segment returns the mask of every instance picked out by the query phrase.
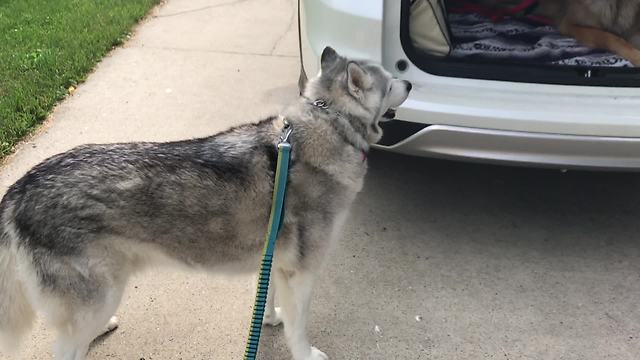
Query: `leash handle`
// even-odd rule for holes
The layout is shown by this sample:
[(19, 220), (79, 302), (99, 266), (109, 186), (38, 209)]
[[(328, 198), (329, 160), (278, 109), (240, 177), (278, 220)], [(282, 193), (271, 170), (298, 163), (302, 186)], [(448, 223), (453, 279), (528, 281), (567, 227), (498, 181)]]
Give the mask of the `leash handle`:
[(278, 151), (276, 170), (274, 178), (274, 188), (271, 211), (262, 260), (259, 272), (258, 282), (256, 295), (252, 319), (244, 357), (245, 360), (255, 360), (257, 355), (267, 298), (275, 244), (277, 238), (281, 227), (284, 216), (284, 201), (286, 188), (291, 147), (288, 138), (292, 131), (291, 125), (285, 122), (280, 143), (277, 145)]

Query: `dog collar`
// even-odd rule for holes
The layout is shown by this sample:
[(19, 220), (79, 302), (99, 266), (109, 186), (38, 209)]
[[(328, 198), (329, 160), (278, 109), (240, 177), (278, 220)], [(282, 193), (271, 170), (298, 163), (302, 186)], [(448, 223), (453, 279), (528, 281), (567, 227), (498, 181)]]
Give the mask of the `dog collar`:
[[(324, 100), (321, 99), (317, 99), (313, 101), (310, 104), (326, 111), (331, 111), (335, 113), (338, 118), (340, 118), (344, 119), (344, 117), (340, 112), (333, 110), (330, 109), (328, 103)], [(360, 147), (350, 141), (346, 140), (347, 142), (348, 143), (360, 150), (362, 155), (362, 162), (365, 162), (367, 160), (368, 154), (367, 150)]]

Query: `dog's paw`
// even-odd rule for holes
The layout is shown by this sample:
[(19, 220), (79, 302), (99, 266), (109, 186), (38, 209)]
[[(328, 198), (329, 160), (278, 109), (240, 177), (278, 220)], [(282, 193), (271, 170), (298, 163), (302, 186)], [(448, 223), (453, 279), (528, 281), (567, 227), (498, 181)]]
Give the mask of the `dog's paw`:
[(116, 316), (112, 316), (106, 326), (105, 333), (107, 333), (113, 331), (118, 328), (119, 324), (118, 322), (119, 322), (118, 318)]
[(640, 66), (640, 49), (634, 49), (632, 54), (629, 56), (627, 56), (627, 60), (629, 60), (633, 65), (637, 67)]
[(328, 360), (329, 358), (325, 353), (321, 351), (314, 347), (311, 347), (311, 353), (307, 359), (305, 360)]
[(281, 310), (279, 307), (275, 307), (273, 312), (269, 311), (270, 312), (265, 313), (264, 317), (263, 322), (265, 325), (276, 326), (282, 323)]

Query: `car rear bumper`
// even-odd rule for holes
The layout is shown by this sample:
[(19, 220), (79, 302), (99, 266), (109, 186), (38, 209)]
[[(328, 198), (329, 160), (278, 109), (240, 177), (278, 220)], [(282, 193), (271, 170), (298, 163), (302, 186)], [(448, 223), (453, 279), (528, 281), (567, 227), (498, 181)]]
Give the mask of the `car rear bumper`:
[(581, 168), (611, 170), (640, 170), (640, 138), (564, 135), (514, 131), (495, 130), (445, 125), (432, 125), (425, 127), (402, 141), (388, 146), (376, 145), (377, 148), (405, 154), (471, 161), (516, 164), (522, 165), (561, 168)]

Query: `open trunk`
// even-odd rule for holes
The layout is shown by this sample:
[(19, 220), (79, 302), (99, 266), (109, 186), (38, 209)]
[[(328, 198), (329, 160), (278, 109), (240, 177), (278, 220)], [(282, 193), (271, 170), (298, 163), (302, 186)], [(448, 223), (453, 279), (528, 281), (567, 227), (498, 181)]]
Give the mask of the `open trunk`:
[[(411, 62), (427, 73), (443, 76), (553, 84), (640, 87), (640, 68), (635, 68), (627, 60), (603, 50), (589, 48), (581, 45), (572, 38), (559, 33), (550, 19), (535, 14), (536, 2), (531, 0), (509, 1), (498, 1), (496, 6), (483, 5), (487, 1), (469, 0), (402, 0), (401, 40), (403, 48)], [(404, 64), (397, 64), (400, 69)]]

